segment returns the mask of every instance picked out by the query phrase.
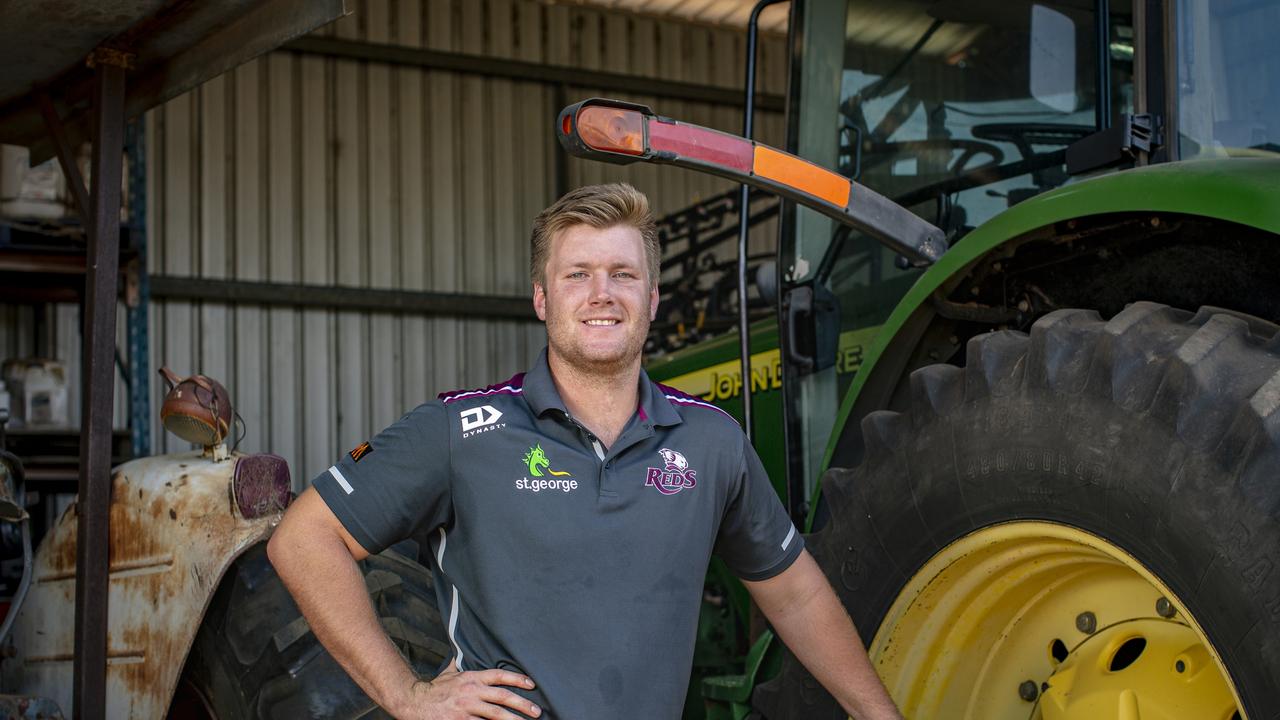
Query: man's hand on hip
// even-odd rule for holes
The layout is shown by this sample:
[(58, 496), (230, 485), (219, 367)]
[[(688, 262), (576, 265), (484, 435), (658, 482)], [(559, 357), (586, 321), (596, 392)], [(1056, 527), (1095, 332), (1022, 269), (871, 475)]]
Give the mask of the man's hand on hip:
[(413, 671), (386, 634), (370, 602), (363, 576), (355, 563), (369, 554), (345, 529), (315, 489), (308, 489), (291, 505), (269, 543), (268, 555), (314, 632), (335, 659), (372, 699), (397, 717), (418, 720), (451, 720), (480, 718), (486, 720), (523, 720), (503, 707), (538, 718), (542, 712), (529, 701), (499, 686), (533, 689), (534, 684), (527, 676), (507, 671), (458, 672), (453, 664), (433, 682), (416, 681)]
[(516, 715), (503, 708), (509, 708), (535, 718), (541, 716), (541, 710), (536, 704), (502, 687), (507, 686), (532, 689), (535, 684), (527, 676), (504, 670), (490, 670), (458, 672), (452, 662), (448, 669), (431, 681), (418, 681), (413, 684), (407, 697), (394, 712), (396, 718), (430, 720), (522, 720), (521, 716)]

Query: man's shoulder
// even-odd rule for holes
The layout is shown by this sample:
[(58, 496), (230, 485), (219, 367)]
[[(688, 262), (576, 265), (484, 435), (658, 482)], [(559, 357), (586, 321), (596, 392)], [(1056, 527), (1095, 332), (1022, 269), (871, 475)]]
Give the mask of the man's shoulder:
[(499, 402), (507, 402), (513, 399), (518, 399), (523, 393), (523, 384), (525, 373), (521, 372), (504, 381), (479, 388), (454, 390), (439, 393), (436, 400), (442, 407), (464, 409)]
[(695, 428), (704, 429), (710, 432), (727, 432), (732, 431), (741, 434), (741, 427), (736, 419), (726, 411), (698, 396), (689, 394), (676, 388), (654, 381), (653, 384), (660, 398), (669, 404), (685, 423), (691, 424)]

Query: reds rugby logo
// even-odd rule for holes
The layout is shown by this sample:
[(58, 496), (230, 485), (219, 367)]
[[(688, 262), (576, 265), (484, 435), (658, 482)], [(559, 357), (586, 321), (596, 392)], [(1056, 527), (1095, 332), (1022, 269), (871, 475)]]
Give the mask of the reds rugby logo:
[(679, 452), (665, 448), (658, 450), (665, 466), (661, 469), (652, 467), (647, 468), (645, 486), (652, 486), (664, 495), (673, 495), (687, 488), (692, 488), (696, 486), (696, 471), (690, 469), (687, 459)]

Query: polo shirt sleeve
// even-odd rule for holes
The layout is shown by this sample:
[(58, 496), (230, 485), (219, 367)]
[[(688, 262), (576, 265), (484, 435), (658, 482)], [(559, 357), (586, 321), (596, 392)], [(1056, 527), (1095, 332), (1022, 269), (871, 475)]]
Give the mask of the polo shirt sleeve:
[(419, 406), (379, 433), (368, 442), (345, 454), (332, 466), (313, 480), (313, 486), (349, 533), (370, 553), (377, 553), (410, 535), (417, 527), (433, 528), (447, 523), (451, 516), (450, 458), (448, 417), (441, 403), (435, 401)]
[(804, 546), (803, 538), (791, 521), (774, 489), (756, 452), (743, 437), (741, 469), (730, 490), (716, 542), (715, 551), (735, 574), (745, 580), (755, 581), (768, 579), (784, 571), (796, 560)]

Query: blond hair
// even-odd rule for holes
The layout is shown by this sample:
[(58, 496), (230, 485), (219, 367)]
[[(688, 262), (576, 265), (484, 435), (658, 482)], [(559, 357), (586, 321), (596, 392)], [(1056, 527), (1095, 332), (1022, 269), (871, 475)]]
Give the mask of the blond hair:
[(552, 238), (570, 227), (582, 224), (598, 229), (605, 229), (618, 225), (632, 226), (640, 232), (644, 246), (649, 286), (657, 288), (660, 271), (660, 250), (655, 222), (646, 196), (628, 183), (609, 184), (585, 186), (569, 192), (539, 214), (532, 225), (530, 275), (533, 283), (545, 286), (545, 276)]

